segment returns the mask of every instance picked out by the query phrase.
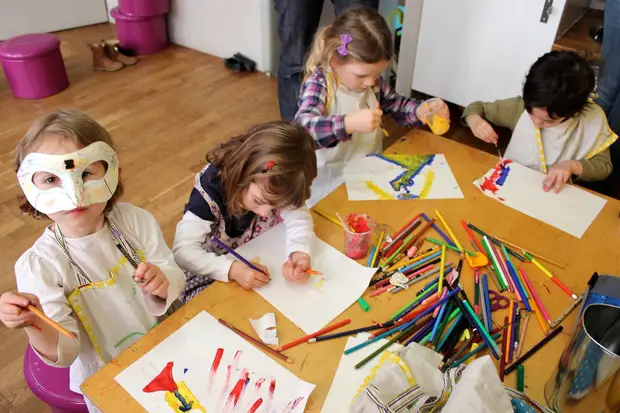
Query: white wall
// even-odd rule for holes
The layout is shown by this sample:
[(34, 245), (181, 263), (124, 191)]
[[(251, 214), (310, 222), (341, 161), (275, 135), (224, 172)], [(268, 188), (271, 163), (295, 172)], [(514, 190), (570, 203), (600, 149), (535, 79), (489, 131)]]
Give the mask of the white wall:
[(114, 23), (114, 19), (109, 15), (110, 12), (113, 8), (118, 6), (118, 0), (105, 0), (106, 2), (108, 13), (108, 18), (110, 22)]

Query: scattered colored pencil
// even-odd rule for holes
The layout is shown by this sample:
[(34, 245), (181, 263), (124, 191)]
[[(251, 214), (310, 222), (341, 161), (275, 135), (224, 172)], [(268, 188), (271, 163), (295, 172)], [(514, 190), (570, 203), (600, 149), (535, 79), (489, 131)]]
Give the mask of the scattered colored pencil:
[(441, 246), (445, 246), (449, 249), (453, 250), (460, 253), (465, 253), (471, 256), (475, 256), (476, 255), (472, 252), (467, 250), (460, 250), (456, 247), (439, 240), (433, 238), (427, 237), (426, 240), (434, 244)]
[(309, 339), (318, 337), (326, 333), (334, 330), (350, 323), (352, 321), (348, 318), (329, 326), (323, 328), (314, 333), (301, 337), (290, 342), (280, 347), (277, 351), (284, 351), (303, 343), (308, 341)]
[(477, 268), (474, 272), (474, 309), (477, 316), (480, 316), (480, 311), (479, 305), (480, 299), (479, 280), (479, 276)]
[(315, 207), (315, 208), (312, 209), (314, 213), (330, 221), (336, 225), (340, 228), (342, 226), (340, 221), (334, 217), (320, 210)]
[(222, 319), (218, 319), (218, 322), (228, 328), (235, 333), (241, 337), (255, 346), (283, 360), (288, 363), (293, 363), (293, 361), (283, 354), (269, 347), (260, 341), (252, 337), (228, 323)]
[(524, 253), (527, 252), (531, 255), (539, 259), (555, 266), (562, 269), (565, 269), (565, 265), (560, 264), (542, 255), (535, 253), (532, 251), (498, 237), (495, 237), (496, 240), (503, 244), (521, 251)]
[(491, 247), (488, 239), (485, 234), (482, 238), (482, 244), (489, 259), (491, 263), (493, 269), (496, 274), (502, 291), (507, 288), (505, 280), (501, 272), (501, 268), (498, 261), (496, 256), (495, 256)]
[(563, 326), (559, 326), (559, 327), (553, 330), (550, 334), (546, 336), (539, 342), (535, 345), (527, 352), (523, 356), (519, 357), (516, 361), (505, 369), (504, 373), (509, 374), (516, 369), (517, 366), (524, 363), (528, 359), (537, 352), (550, 341), (558, 335), (563, 330)]
[(377, 324), (346, 331), (332, 334), (328, 335), (321, 335), (316, 337), (310, 338), (306, 341), (309, 343), (319, 342), (357, 334), (361, 332), (366, 332), (381, 329), (393, 325), (393, 322), (389, 322), (384, 324)]
[(432, 227), (448, 244), (455, 246), (454, 244), (446, 234), (442, 231), (439, 228), (434, 222), (435, 221), (434, 217), (432, 220), (424, 213), (422, 213), (422, 217), (428, 222), (433, 221)]
[(529, 260), (544, 274), (549, 278), (561, 289), (568, 295), (575, 300), (579, 297), (575, 294), (565, 285), (554, 275), (547, 269), (537, 260), (527, 252), (525, 254), (528, 260)]
[[(466, 224), (474, 231), (478, 233), (479, 235), (483, 236), (487, 236), (491, 241), (492, 242), (498, 246), (502, 244), (498, 241), (496, 239), (470, 223)], [(509, 252), (509, 253), (522, 262), (526, 260), (525, 257), (522, 256), (512, 249), (510, 248), (506, 248)]]
[(522, 393), (525, 391), (525, 375), (524, 366), (521, 364), (517, 366), (517, 390)]
[(367, 263), (367, 267), (371, 268), (372, 264), (374, 260), (374, 256), (376, 252), (376, 247), (377, 246), (373, 245), (370, 252)]
[(390, 249), (399, 241), (408, 235), (408, 233), (420, 223), (420, 214), (413, 217), (411, 221), (410, 221), (396, 233), (392, 238), (391, 242), (387, 243), (381, 250), (381, 253), (385, 256)]
[(56, 322), (50, 318), (44, 313), (32, 305), (27, 305), (27, 309), (35, 315), (39, 319), (47, 324), (59, 333), (69, 338), (73, 338), (73, 335), (67, 330)]
[[(503, 341), (502, 346), (504, 353), (506, 353), (507, 347), (507, 343), (509, 343), (508, 336), (508, 329), (509, 331), (508, 325), (509, 321), (508, 316), (505, 316), (504, 321)], [(500, 379), (503, 383), (504, 379), (504, 373), (506, 364), (506, 360), (503, 356), (500, 361)]]
[[(448, 367), (452, 368), (457, 366), (468, 360), (470, 358), (479, 352), (480, 352), (487, 348), (486, 343), (485, 344), (484, 342), (479, 344), (476, 348), (472, 350), (464, 356), (457, 360), (451, 363)], [(493, 335), (492, 336), (493, 340), (496, 340), (501, 337), (501, 333), (497, 333)], [(501, 339), (500, 342), (501, 344)]]
[(519, 342), (516, 353), (516, 357), (519, 358), (524, 344), (526, 332), (529, 321), (530, 314), (526, 313), (523, 317), (520, 329), (520, 335)]
[(483, 293), (482, 298), (483, 313), (486, 323), (487, 329), (490, 330), (492, 329), (491, 311), (490, 304), (490, 300), (488, 290), (488, 280), (487, 275), (485, 272), (482, 277), (484, 295)]
[(375, 254), (372, 261), (371, 265), (372, 267), (376, 267), (377, 266), (380, 255), (381, 246), (383, 243), (385, 236), (385, 231), (381, 231), (379, 238), (375, 247)]
[(521, 281), (515, 269), (510, 261), (507, 261), (508, 272), (513, 280), (519, 296), (520, 296), (523, 303), (527, 311), (530, 312), (533, 310), (529, 304), (528, 297), (525, 286), (521, 284)]
[(268, 276), (270, 275), (261, 269), (243, 257), (235, 251), (230, 247), (214, 236), (210, 239), (217, 244), (222, 248), (249, 267)]
[(437, 292), (438, 294), (442, 292), (443, 286), (444, 272), (445, 266), (446, 246), (442, 244), (441, 255), (441, 260), (439, 278), (438, 287)]
[(462, 246), (456, 237), (454, 233), (447, 223), (447, 222), (436, 208), (435, 213), (446, 230), (450, 236), (451, 239), (456, 246), (460, 252), (463, 252), (464, 250)]
[(478, 249), (481, 253), (483, 250), (483, 248), (479, 241), (476, 239), (471, 229), (464, 220), (461, 220), (461, 223), (466, 233), (470, 239), (473, 243)]
[(523, 269), (520, 269), (519, 271), (529, 290), (529, 291), (542, 315), (547, 322), (548, 323), (552, 323), (548, 313), (545, 308), (541, 300), (528, 277)]
[(406, 335), (416, 327), (415, 324), (412, 324), (382, 346), (356, 364), (354, 369), (359, 369), (371, 360), (384, 351), (397, 341)]
[(517, 324), (518, 305), (517, 301), (513, 300), (512, 302), (511, 327), (511, 332), (510, 334), (511, 340), (509, 343), (508, 356), (509, 354), (508, 361), (510, 364), (513, 360), (515, 348), (515, 344), (518, 339), (517, 334), (518, 334), (516, 329), (518, 322)]

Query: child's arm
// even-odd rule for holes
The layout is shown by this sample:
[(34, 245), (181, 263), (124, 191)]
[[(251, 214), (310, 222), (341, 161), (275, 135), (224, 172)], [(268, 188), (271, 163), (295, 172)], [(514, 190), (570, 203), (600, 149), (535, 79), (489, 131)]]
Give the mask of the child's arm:
[(505, 127), (514, 130), (515, 127), (525, 108), (522, 97), (516, 97), (507, 99), (499, 100), (492, 102), (473, 102), (466, 107), (461, 117), (462, 120), (471, 127), (470, 121), (481, 118), (498, 126)]
[(287, 280), (296, 283), (305, 283), (308, 279), (309, 275), (306, 271), (310, 269), (310, 253), (313, 236), (314, 237), (312, 216), (306, 206), (295, 210), (281, 210), (281, 217), (286, 228), (287, 242), (287, 253), (288, 259), (282, 268), (282, 273)]
[(305, 128), (314, 138), (316, 148), (330, 148), (336, 146), (339, 141), (344, 141), (350, 139), (350, 135), (345, 128), (345, 115), (326, 116), (326, 105), (328, 94), (327, 80), (322, 71), (317, 70), (303, 84), (298, 103), (299, 108), (294, 120)]
[(424, 101), (408, 98), (399, 94), (393, 89), (391, 88), (390, 84), (381, 77), (379, 77), (378, 80), (379, 90), (379, 102), (383, 112), (388, 113), (393, 117), (396, 122), (402, 125), (413, 126), (419, 126), (422, 124), (416, 115), (416, 110)]
[(585, 159), (580, 161), (582, 172), (578, 175), (578, 179), (582, 181), (601, 181), (607, 178), (612, 173), (613, 169), (609, 147), (603, 151), (589, 159)]
[(18, 291), (17, 295), (29, 297), (30, 304), (34, 301), (39, 303), (39, 306), (35, 305), (49, 317), (72, 334), (72, 338), (66, 337), (34, 317), (24, 328), (33, 348), (46, 364), (59, 367), (67, 367), (71, 365), (78, 355), (80, 347), (77, 321), (72, 316), (73, 311), (67, 300), (59, 270), (53, 263), (29, 251), (18, 260), (15, 265), (15, 271)]

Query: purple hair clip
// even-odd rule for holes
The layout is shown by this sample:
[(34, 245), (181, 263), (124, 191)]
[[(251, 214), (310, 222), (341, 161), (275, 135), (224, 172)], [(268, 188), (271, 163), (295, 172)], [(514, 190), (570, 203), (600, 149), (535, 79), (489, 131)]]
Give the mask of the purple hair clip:
[(348, 47), (349, 43), (353, 40), (351, 36), (347, 34), (340, 34), (340, 39), (342, 43), (337, 49), (338, 53), (343, 56), (347, 56), (349, 53)]

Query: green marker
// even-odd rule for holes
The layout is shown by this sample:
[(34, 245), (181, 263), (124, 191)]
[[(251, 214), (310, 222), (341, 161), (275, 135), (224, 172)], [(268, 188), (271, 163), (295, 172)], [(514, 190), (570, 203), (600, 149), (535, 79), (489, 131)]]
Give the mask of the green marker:
[(358, 299), (358, 303), (364, 312), (368, 312), (370, 309), (371, 308), (369, 304), (361, 297), (359, 298)]
[(524, 365), (520, 364), (517, 367), (517, 390), (522, 393), (524, 393), (525, 387), (525, 386)]

